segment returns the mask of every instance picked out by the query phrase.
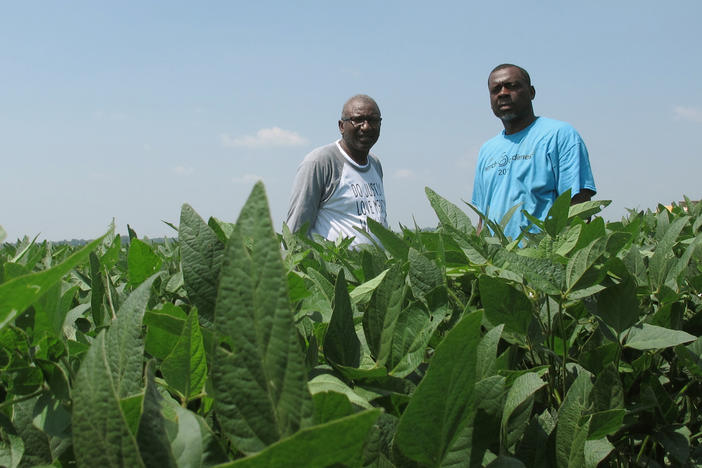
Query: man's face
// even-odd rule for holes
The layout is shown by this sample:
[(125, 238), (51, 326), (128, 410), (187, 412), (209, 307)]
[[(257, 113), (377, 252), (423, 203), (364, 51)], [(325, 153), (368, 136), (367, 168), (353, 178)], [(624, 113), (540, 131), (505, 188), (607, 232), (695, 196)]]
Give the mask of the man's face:
[(523, 118), (532, 114), (533, 111), (531, 102), (535, 95), (534, 88), (527, 83), (519, 69), (512, 67), (508, 67), (497, 70), (490, 75), (488, 82), (490, 97), (491, 107), (495, 115), (503, 121), (510, 121)]
[(345, 145), (353, 152), (367, 154), (379, 138), (380, 130), (380, 112), (377, 106), (374, 102), (362, 99), (356, 99), (348, 104), (344, 113), (343, 119), (339, 121), (339, 128)]

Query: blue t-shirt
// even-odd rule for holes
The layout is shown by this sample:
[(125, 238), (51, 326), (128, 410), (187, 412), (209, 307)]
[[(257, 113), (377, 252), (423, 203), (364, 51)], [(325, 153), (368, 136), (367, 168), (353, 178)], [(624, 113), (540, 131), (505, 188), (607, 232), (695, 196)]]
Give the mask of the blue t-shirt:
[(555, 199), (569, 188), (573, 196), (583, 189), (596, 190), (586, 147), (582, 139), (575, 129), (567, 123), (539, 116), (530, 126), (514, 134), (506, 135), (504, 131), (486, 142), (480, 149), (473, 190), (472, 203), (490, 219), (499, 222), (514, 205), (521, 204), (506, 226), (505, 235), (515, 239), (530, 223), (521, 211), (525, 211), (538, 218), (544, 220)]

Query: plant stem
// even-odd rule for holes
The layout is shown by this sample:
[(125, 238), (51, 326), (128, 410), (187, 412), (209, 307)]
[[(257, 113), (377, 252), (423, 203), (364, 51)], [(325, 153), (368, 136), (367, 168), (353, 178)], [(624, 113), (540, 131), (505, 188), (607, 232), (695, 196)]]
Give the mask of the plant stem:
[(643, 441), (640, 449), (638, 454), (637, 455), (636, 460), (637, 464), (639, 463), (640, 459), (643, 454), (645, 447), (650, 438), (650, 435), (647, 435)]
[(105, 265), (105, 282), (108, 302), (112, 316), (112, 320), (116, 319), (116, 314), (113, 303), (111, 294), (110, 283), (109, 274), (107, 270), (107, 267)]
[(34, 398), (34, 397), (42, 394), (44, 389), (40, 389), (30, 394), (20, 397), (13, 400), (5, 401), (1, 403), (0, 404), (0, 409), (2, 409), (9, 406)]

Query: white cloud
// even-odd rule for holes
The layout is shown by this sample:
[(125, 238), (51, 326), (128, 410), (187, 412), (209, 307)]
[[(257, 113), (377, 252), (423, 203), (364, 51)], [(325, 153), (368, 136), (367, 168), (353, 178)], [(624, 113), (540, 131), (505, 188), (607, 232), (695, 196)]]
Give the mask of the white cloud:
[(175, 166), (172, 170), (175, 174), (182, 176), (186, 176), (191, 175), (194, 171), (192, 167), (179, 166)]
[(702, 123), (702, 109), (691, 107), (677, 106), (674, 108), (674, 112), (676, 119), (681, 120), (685, 120), (700, 123)]
[(397, 179), (410, 179), (414, 178), (415, 175), (413, 171), (409, 169), (403, 168), (399, 169), (394, 172), (393, 177)]
[(262, 177), (257, 175), (251, 174), (245, 174), (242, 176), (233, 178), (232, 181), (237, 184), (243, 184), (247, 185), (252, 184), (260, 180), (262, 180)]
[(306, 144), (307, 140), (295, 132), (282, 129), (278, 127), (259, 129), (254, 136), (250, 135), (234, 138), (227, 134), (220, 134), (220, 140), (223, 146), (230, 148), (244, 147), (253, 149), (258, 148), (292, 146), (298, 146)]

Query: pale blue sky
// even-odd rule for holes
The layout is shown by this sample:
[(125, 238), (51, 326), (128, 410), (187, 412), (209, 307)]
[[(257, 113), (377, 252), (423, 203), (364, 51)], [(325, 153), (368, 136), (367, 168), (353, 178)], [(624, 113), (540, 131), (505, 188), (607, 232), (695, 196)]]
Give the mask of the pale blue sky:
[(95, 237), (105, 232), (113, 217), (122, 234), (129, 223), (140, 236), (175, 235), (161, 220), (177, 224), (181, 205), (187, 202), (205, 219), (211, 216), (234, 222), (256, 178), (264, 180), (276, 228), (285, 217), (294, 170), (308, 151), (338, 138), (337, 121), (343, 101), (355, 93), (367, 93), (378, 101), (383, 115), (382, 135), (373, 150), (383, 162), (389, 219), (393, 228), (403, 225), (435, 226), (437, 221), (423, 192), (426, 185), (457, 204), (470, 200), (479, 145), (502, 129), (490, 110), (486, 84), (488, 72), (498, 63), (515, 62), (529, 70), (536, 91), (535, 113), (569, 122), (579, 130), (589, 149), (599, 198), (614, 200), (602, 215), (617, 220), (630, 208), (643, 209), (681, 199), (683, 194), (699, 200), (702, 190), (702, 149), (696, 137), (702, 133), (702, 72), (699, 32), (702, 1), (682, 1), (561, 2), (414, 2), (410, 1), (302, 2), (4, 2), (0, 19), (0, 222), (11, 240), (27, 235), (52, 240)]

